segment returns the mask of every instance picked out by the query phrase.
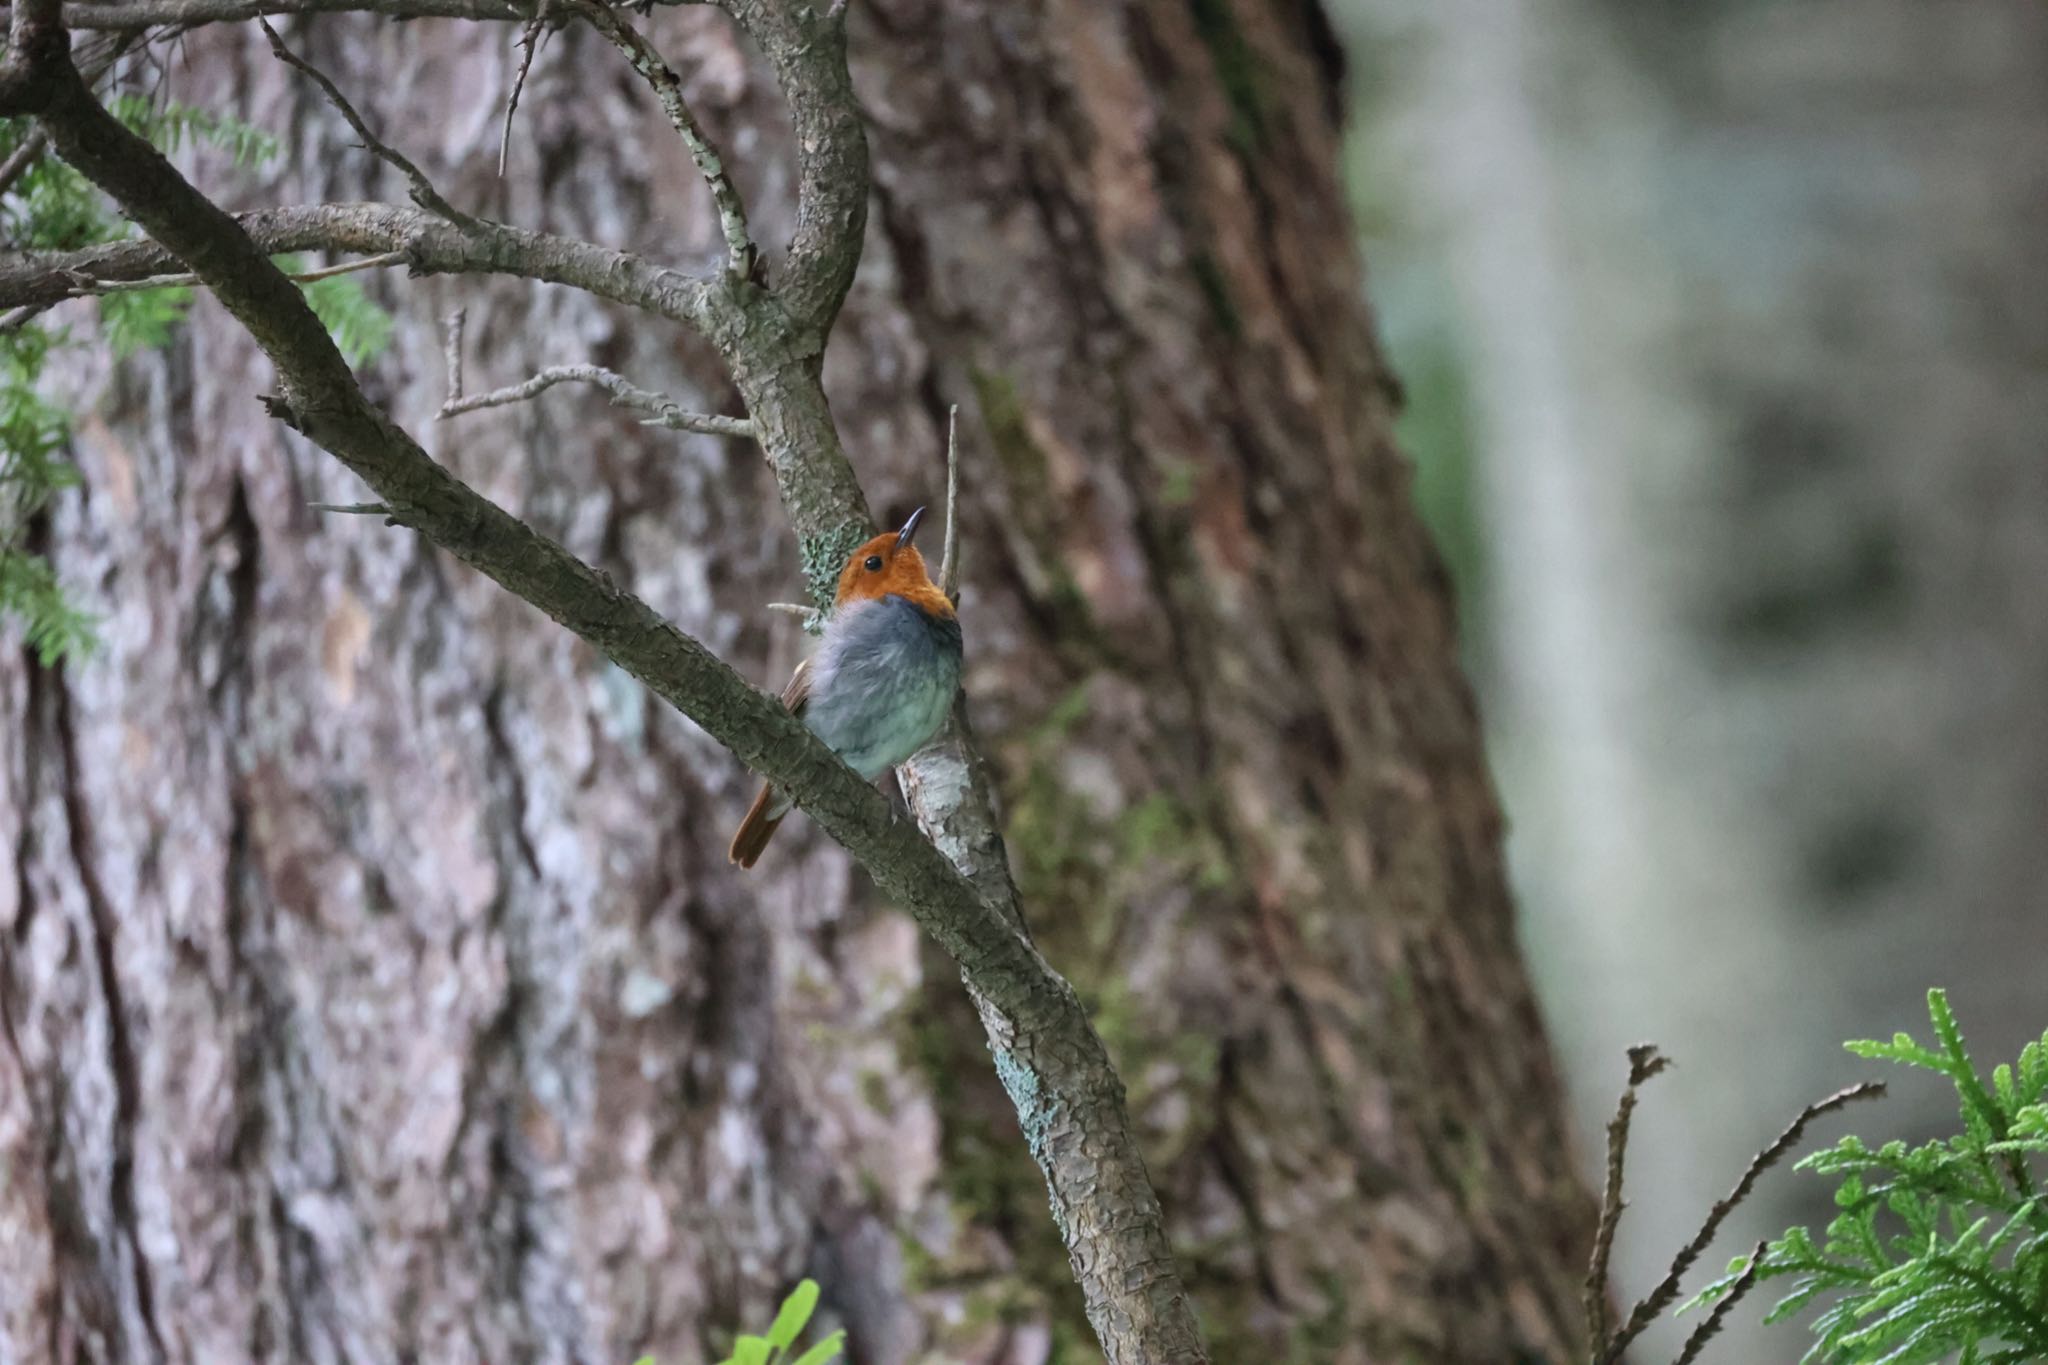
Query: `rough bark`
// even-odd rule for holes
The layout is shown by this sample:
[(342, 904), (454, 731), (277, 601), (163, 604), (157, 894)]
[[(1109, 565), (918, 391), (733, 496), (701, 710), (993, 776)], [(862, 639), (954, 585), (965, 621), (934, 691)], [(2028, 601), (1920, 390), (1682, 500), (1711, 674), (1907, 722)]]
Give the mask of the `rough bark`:
[[(0, 818), (19, 871), (5, 881), (5, 1159), (49, 1174), (7, 1186), (9, 1352), (200, 1358), (606, 1359), (708, 1353), (803, 1269), (819, 1274), (863, 1361), (1031, 1362), (1087, 1350), (1038, 1186), (956, 987), (922, 960), (914, 929), (851, 882), (837, 848), (793, 828), (759, 875), (737, 877), (718, 856), (750, 781), (719, 749), (528, 610), (394, 530), (304, 509), (355, 494), (326, 459), (266, 425), (246, 342), (205, 309), (183, 342), (119, 375), (79, 445), (88, 490), (59, 508), (52, 546), (109, 611), (107, 656), (63, 675), (0, 664), (11, 727)], [(882, 511), (935, 495), (946, 402), (964, 403), (969, 683), (1041, 944), (1078, 977), (1125, 1076), (1218, 1359), (1566, 1360), (1587, 1219), (1558, 1131), (1555, 1084), (1518, 967), (1489, 792), (1439, 574), (1413, 518), (1334, 181), (1334, 52), (1312, 13), (1287, 4), (860, 5), (851, 39), (877, 176), (867, 255), (825, 366), (835, 416)], [(510, 30), (348, 19), (294, 36), (455, 202), (675, 261), (721, 256), (725, 243), (685, 152), (621, 62), (589, 34), (560, 34), (535, 66), (506, 183), (491, 177)], [(438, 427), (437, 454), (762, 679), (784, 671), (799, 642), (760, 613), (797, 567), (750, 446), (623, 425), (595, 396), (566, 390)], [(403, 324), (373, 392), (417, 431), (442, 399), (436, 317), (469, 306), (473, 386), (586, 359), (715, 411), (734, 396), (701, 344), (560, 291), (459, 279), (391, 287)], [(788, 133), (773, 86), (716, 14), (687, 11), (651, 26), (741, 181), (762, 243), (789, 236)], [(357, 198), (378, 176), (253, 38), (200, 37), (193, 56), (295, 143), (276, 201)]]
[[(1639, 1293), (1760, 1141), (1809, 1099), (1866, 1073), (1837, 1043), (1919, 1026), (1928, 985), (1952, 988), (1981, 1057), (2006, 1057), (2039, 1031), (2048, 856), (2040, 821), (2048, 786), (2048, 463), (2042, 460), (2048, 321), (2043, 223), (2048, 221), (2048, 10), (2017, 0), (1947, 13), (1914, 3), (1634, 5), (1598, 0), (1447, 0), (1427, 7), (1358, 0), (1361, 39), (1403, 51), (1369, 124), (1374, 203), (1412, 233), (1403, 253), (1431, 286), (1407, 288), (1416, 333), (1436, 329), (1465, 364), (1473, 412), (1472, 489), (1487, 527), (1490, 654), (1500, 669), (1485, 699), (1521, 836), (1522, 883), (1588, 1137), (1610, 1105), (1622, 1046), (1653, 1036), (1684, 1068), (1644, 1102), (1620, 1263), (1625, 1287)], [(1791, 1222), (1831, 1218), (1825, 1181), (1771, 1180), (1729, 1233), (1730, 1253)], [(1856, 1129), (1932, 1137), (1954, 1123), (1952, 1096), (1906, 1086)], [(1721, 1346), (1731, 1358), (1790, 1363), (1802, 1345), (1767, 1333)]]

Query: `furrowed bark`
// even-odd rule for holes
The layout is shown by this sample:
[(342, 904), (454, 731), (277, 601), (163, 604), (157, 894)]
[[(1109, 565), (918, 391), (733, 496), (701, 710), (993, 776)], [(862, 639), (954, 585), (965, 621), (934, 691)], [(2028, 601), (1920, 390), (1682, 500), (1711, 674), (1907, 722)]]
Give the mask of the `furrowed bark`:
[[(954, 957), (981, 1010), (999, 1073), (1041, 1170), (1094, 1327), (1112, 1365), (1194, 1365), (1207, 1359), (1165, 1237), (1162, 1215), (1124, 1111), (1123, 1087), (1077, 996), (1023, 934), (1013, 890), (992, 905), (981, 888), (1008, 889), (999, 841), (983, 841), (971, 881), (893, 815), (884, 801), (784, 711), (640, 601), (452, 476), (365, 398), (322, 324), (253, 237), (98, 104), (71, 65), (53, 3), (19, 7), (0, 107), (36, 114), (55, 148), (210, 288), (277, 366), (282, 393), (272, 411), (342, 461), (382, 498), (391, 515), (579, 634), (787, 791)], [(734, 276), (701, 285), (699, 318), (727, 356), (785, 493), (815, 584), (823, 550), (865, 523), (865, 507), (834, 431), (818, 377), (823, 338), (851, 280), (864, 220), (866, 161), (836, 25), (805, 11), (741, 6), (741, 17), (777, 64), (805, 150), (798, 232), (790, 254), (785, 302)], [(982, 786), (914, 781), (922, 821), (941, 826), (963, 805), (969, 820), (993, 828)]]
[[(796, 797), (836, 837), (846, 834), (877, 852), (876, 878), (921, 917), (976, 904), (955, 873), (891, 814), (886, 803), (784, 711), (634, 597), (452, 476), (363, 397), (341, 355), (299, 291), (230, 218), (185, 182), (161, 155), (99, 107), (62, 57), (44, 57), (33, 73), (45, 95), (31, 106), (60, 154), (104, 190), (208, 286), (277, 365), (282, 393), (272, 412), (339, 458), (383, 499), (393, 519), (467, 562), (589, 641)], [(973, 943), (950, 924), (940, 936), (978, 968), (1028, 973), (1024, 947), (1008, 932)]]
[[(420, 542), (305, 506), (369, 496), (247, 404), (254, 350), (222, 311), (201, 305), (167, 345), (119, 368), (74, 451), (87, 483), (54, 509), (50, 556), (108, 621), (103, 659), (52, 674), (0, 651), (0, 710), (30, 741), (0, 748), (0, 835), (23, 874), (0, 878), (0, 984), (25, 1083), (0, 1082), (0, 1158), (52, 1176), (0, 1192), (0, 1351), (29, 1357), (116, 1311), (132, 1349), (85, 1354), (151, 1359), (122, 1258), (149, 1272), (174, 1359), (714, 1359), (807, 1269), (873, 1365), (1014, 1365), (1088, 1341), (1080, 1300), (965, 992), (838, 847), (801, 824), (753, 876), (725, 867), (725, 829), (754, 786), (724, 752), (583, 646)], [(823, 364), (831, 414), (802, 377), (812, 344), (761, 296), (707, 322), (729, 347), (751, 326), (758, 386), (789, 396), (767, 453), (825, 534), (859, 494), (836, 457), (842, 439), (885, 521), (937, 492), (946, 406), (962, 406), (970, 681), (980, 753), (903, 775), (926, 812), (989, 760), (1036, 939), (1073, 981), (1113, 1056), (1217, 1357), (1337, 1365), (1578, 1360), (1576, 1292), (1592, 1221), (1559, 1126), (1555, 1077), (1514, 940), (1497, 820), (1442, 579), (1414, 513), (1337, 176), (1337, 56), (1300, 0), (857, 0), (850, 45), (876, 173), (866, 258)], [(409, 147), (452, 197), (590, 241), (715, 268), (721, 234), (679, 142), (604, 46), (572, 24), (537, 63), (515, 152), (535, 173), (495, 180), (499, 129), (468, 102), (511, 75), (510, 32), (463, 22), (389, 26), (367, 16), (308, 25), (293, 37), (386, 130), (469, 127)], [(648, 433), (589, 397), (566, 394), (439, 428), (438, 459), (653, 602), (753, 678), (780, 680), (799, 644), (758, 610), (792, 591), (768, 473), (733, 442)], [(711, 412), (740, 410), (718, 353), (578, 290), (532, 288), (509, 278), (369, 283), (396, 318), (392, 351), (364, 379), (386, 410), (423, 423), (444, 403), (439, 316), (468, 308), (476, 391), (587, 358)], [(728, 146), (774, 281), (795, 226), (792, 130), (765, 56), (711, 12), (654, 21), (708, 130)], [(294, 156), (261, 175), (267, 203), (331, 204), (369, 196), (382, 170), (251, 34), (217, 29), (189, 44), (195, 74), (243, 73), (227, 112), (297, 134)], [(978, 802), (932, 832), (997, 904), (1007, 896), (993, 817)], [(107, 1026), (124, 1016), (141, 1083), (119, 1107)], [(499, 247), (441, 236), (454, 268), (488, 272)], [(203, 1104), (188, 1076), (232, 1074)], [(104, 1181), (132, 1150), (126, 1201)]]
[[(1208, 1360), (1164, 1230), (1163, 1216), (1126, 1114), (1124, 1088), (1080, 1000), (1033, 949), (1034, 968), (997, 982), (955, 951), (1031, 1153), (1046, 1181), (1052, 1212), (1086, 1302), (1087, 1314), (1112, 1365)], [(832, 427), (815, 366), (798, 353), (781, 365), (758, 370), (735, 362), (734, 372), (765, 446), (785, 453), (772, 459), (818, 601), (829, 602), (832, 565), (843, 562), (846, 546), (870, 535), (865, 507)], [(903, 767), (903, 788), (919, 823), (1011, 935), (1028, 942), (1023, 911), (996, 820), (984, 765), (972, 748), (959, 716), (942, 738)]]
[[(773, 465), (818, 604), (831, 602), (831, 573), (871, 520), (832, 420), (821, 381), (823, 342), (853, 280), (866, 222), (868, 155), (848, 75), (841, 15), (805, 6), (734, 0), (731, 11), (768, 55), (794, 119), (799, 163), (798, 227), (779, 289), (751, 313), (745, 344), (724, 351)], [(976, 1004), (1002, 1082), (1048, 1188), (1052, 1211), (1095, 1332), (1112, 1365), (1206, 1361), (1208, 1357), (1165, 1233), (1163, 1215), (1126, 1113), (1125, 1090), (1081, 1002), (1063, 978), (1019, 979), (1000, 992), (963, 965), (963, 976)], [(990, 785), (962, 720), (904, 769), (903, 788), (922, 827), (1016, 934), (1029, 937), (995, 816)], [(1018, 1011), (1023, 1000), (1035, 1000), (1044, 1013)]]

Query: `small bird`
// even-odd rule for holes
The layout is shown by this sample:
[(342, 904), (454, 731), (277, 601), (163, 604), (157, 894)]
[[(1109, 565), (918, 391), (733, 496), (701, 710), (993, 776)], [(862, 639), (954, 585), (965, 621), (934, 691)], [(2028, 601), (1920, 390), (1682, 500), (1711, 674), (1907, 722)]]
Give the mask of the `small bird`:
[[(943, 725), (959, 685), (963, 637), (952, 603), (933, 581), (913, 541), (926, 509), (919, 507), (897, 531), (872, 538), (850, 556), (839, 578), (833, 609), (825, 623), (819, 650), (797, 668), (781, 696), (782, 703), (865, 779), (873, 782), (919, 750)], [(751, 869), (792, 805), (790, 798), (765, 784), (732, 839), (729, 860)]]

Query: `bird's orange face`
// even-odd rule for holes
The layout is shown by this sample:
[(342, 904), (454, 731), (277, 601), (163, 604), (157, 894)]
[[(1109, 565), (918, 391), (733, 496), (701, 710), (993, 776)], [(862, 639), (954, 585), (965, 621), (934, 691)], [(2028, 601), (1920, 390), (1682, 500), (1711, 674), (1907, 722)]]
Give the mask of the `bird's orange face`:
[(900, 530), (876, 536), (857, 549), (850, 557), (839, 578), (835, 605), (896, 594), (935, 616), (952, 617), (955, 609), (931, 578), (922, 555), (912, 543), (924, 513), (922, 507), (912, 514)]

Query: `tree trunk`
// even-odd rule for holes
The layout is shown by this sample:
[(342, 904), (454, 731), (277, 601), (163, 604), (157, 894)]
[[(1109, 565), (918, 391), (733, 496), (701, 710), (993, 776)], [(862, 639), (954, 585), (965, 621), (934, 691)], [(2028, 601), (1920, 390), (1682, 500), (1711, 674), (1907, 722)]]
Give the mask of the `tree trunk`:
[[(1519, 866), (1583, 1115), (1608, 1110), (1621, 1046), (1655, 1037), (1685, 1068), (1644, 1101), (1618, 1278), (1645, 1289), (1752, 1152), (1806, 1102), (1871, 1071), (1837, 1043), (1924, 1027), (1926, 988), (1951, 987), (1980, 1059), (2009, 1058), (2042, 1028), (2039, 960), (2048, 916), (2048, 722), (2047, 311), (2048, 9), (2010, 0), (1949, 11), (1901, 0), (1799, 5), (1618, 3), (1614, 0), (1354, 0), (1382, 44), (1406, 24), (1405, 60), (1371, 124), (1382, 147), (1413, 152), (1407, 183), (1373, 188), (1418, 228), (1410, 248), (1457, 287), (1417, 290), (1470, 368), (1476, 492), (1488, 529), (1496, 687), (1486, 695), (1512, 803), (1530, 829)], [(1826, 1182), (1770, 1180), (1728, 1231), (1729, 1246), (1834, 1214)], [(1953, 1096), (1901, 1086), (1883, 1110), (1852, 1125), (1918, 1140), (1954, 1130)], [(1729, 1358), (1790, 1363), (1805, 1343), (1769, 1334), (1728, 1344)]]
[[(1078, 1362), (1093, 1353), (1035, 1175), (953, 976), (800, 819), (747, 876), (722, 857), (753, 780), (714, 744), (529, 609), (380, 521), (308, 509), (358, 499), (346, 473), (263, 416), (267, 368), (219, 310), (205, 303), (167, 351), (75, 377), (100, 403), (76, 442), (86, 488), (60, 502), (46, 535), (66, 579), (104, 614), (105, 653), (59, 672), (0, 660), (9, 747), (0, 770), (0, 1020), (0, 1202), (0, 1360), (717, 1359), (799, 1274), (816, 1274), (860, 1364)], [(859, 4), (851, 43), (876, 161), (868, 254), (825, 365), (838, 419), (879, 511), (940, 498), (946, 406), (961, 403), (968, 693), (998, 772), (1035, 935), (1089, 999), (1120, 1068), (1218, 1361), (1570, 1360), (1589, 1213), (1561, 1132), (1558, 1087), (1519, 961), (1490, 792), (1442, 575), (1414, 517), (1335, 175), (1340, 58), (1315, 9), (1287, 0)], [(371, 389), (461, 475), (612, 573), (766, 684), (779, 684), (805, 642), (762, 604), (799, 591), (768, 475), (747, 443), (646, 429), (572, 391), (443, 423), (442, 315), (466, 307), (471, 391), (589, 360), (700, 407), (731, 409), (731, 389), (701, 343), (562, 290), (497, 281), (381, 282), (398, 327)], [(327, 18), (290, 34), (459, 205), (697, 265), (718, 255), (717, 221), (684, 153), (631, 73), (587, 33), (553, 35), (520, 102), (507, 179), (494, 173), (513, 29)], [(207, 163), (200, 178), (230, 203), (398, 195), (314, 94), (245, 33), (196, 34), (171, 96), (226, 90), (288, 146), (270, 179)], [(691, 6), (650, 22), (739, 178), (764, 242), (788, 234), (787, 130), (773, 85), (718, 14)]]

